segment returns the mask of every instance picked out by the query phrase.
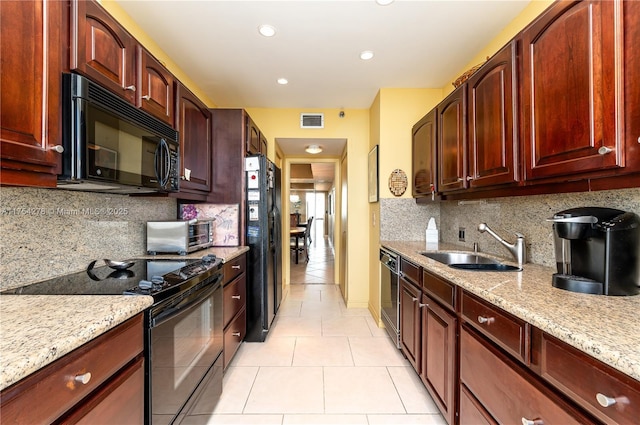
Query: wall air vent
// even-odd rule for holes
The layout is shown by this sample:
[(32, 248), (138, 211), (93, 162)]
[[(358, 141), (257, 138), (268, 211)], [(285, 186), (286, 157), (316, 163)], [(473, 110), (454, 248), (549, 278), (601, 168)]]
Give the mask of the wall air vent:
[(302, 113), (301, 115), (300, 122), (301, 128), (324, 128), (324, 114), (320, 113)]

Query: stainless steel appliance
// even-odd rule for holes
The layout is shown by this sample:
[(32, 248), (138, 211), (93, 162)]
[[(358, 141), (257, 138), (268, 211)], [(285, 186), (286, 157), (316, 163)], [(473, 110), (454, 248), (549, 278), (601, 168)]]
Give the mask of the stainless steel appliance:
[(215, 403), (222, 390), (223, 355), (222, 286), (223, 273), (221, 260), (209, 255), (197, 260), (187, 258), (183, 261), (165, 260), (135, 260), (112, 266), (94, 267), (95, 261), (85, 271), (52, 279), (7, 291), (2, 294), (93, 295), (151, 295), (155, 303), (145, 311), (145, 423), (179, 423), (189, 415), (198, 413), (198, 401), (206, 388), (207, 397), (213, 397), (206, 404)]
[(115, 193), (176, 192), (179, 188), (179, 152), (178, 131), (80, 75), (64, 73), (63, 78), (62, 123), (63, 137), (62, 173), (58, 178), (58, 188)]
[(559, 212), (550, 219), (553, 223), (557, 270), (552, 279), (552, 286), (559, 288), (584, 293), (610, 295), (634, 295), (640, 293), (640, 218), (634, 213), (615, 209), (595, 207), (582, 207)]
[(399, 263), (397, 254), (384, 248), (380, 248), (380, 254), (379, 256), (381, 265), (380, 270), (381, 311), (381, 318), (389, 335), (398, 349), (400, 349), (400, 337), (399, 324), (400, 318), (399, 299)]
[(202, 249), (209, 247), (213, 244), (213, 224), (214, 220), (192, 220), (188, 221), (153, 221), (147, 222), (147, 250), (148, 254), (153, 255), (160, 253), (176, 253), (183, 255)]
[(252, 342), (263, 342), (266, 338), (282, 298), (282, 285), (281, 220), (280, 205), (281, 171), (263, 155), (245, 157), (246, 189), (247, 200), (246, 205), (246, 241), (250, 248), (247, 254), (247, 332), (245, 340)]

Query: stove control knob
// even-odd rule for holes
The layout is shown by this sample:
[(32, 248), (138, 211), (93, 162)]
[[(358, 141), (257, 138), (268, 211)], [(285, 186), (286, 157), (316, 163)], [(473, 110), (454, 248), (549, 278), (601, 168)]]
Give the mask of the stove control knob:
[(206, 263), (212, 262), (216, 260), (216, 256), (212, 254), (208, 254), (208, 255), (203, 256), (201, 260)]
[(139, 288), (143, 290), (148, 290), (152, 288), (153, 287), (153, 283), (151, 281), (145, 280), (141, 280), (138, 285)]
[(161, 276), (152, 276), (151, 279), (152, 284), (155, 285), (162, 285), (164, 282), (164, 278)]

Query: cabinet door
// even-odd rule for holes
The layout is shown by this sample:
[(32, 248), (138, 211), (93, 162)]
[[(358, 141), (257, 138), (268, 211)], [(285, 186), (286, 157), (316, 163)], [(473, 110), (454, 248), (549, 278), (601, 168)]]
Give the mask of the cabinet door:
[(443, 192), (460, 189), (467, 188), (466, 151), (467, 138), (466, 129), (466, 97), (467, 85), (463, 84), (455, 90), (442, 102), (438, 105), (437, 110), (438, 119), (437, 124), (437, 140), (439, 189)]
[(615, 25), (619, 24), (617, 1), (588, 1), (572, 2), (555, 2), (538, 20), (521, 33), (523, 48), (523, 78), (521, 104), (524, 152), (524, 172), (527, 180), (559, 176), (566, 176), (622, 166), (624, 154), (617, 122), (620, 103), (616, 104), (619, 83), (616, 70), (617, 32)]
[(61, 144), (60, 126), (61, 78), (62, 36), (60, 30), (62, 18), (63, 2), (34, 1), (0, 1), (0, 50), (2, 54), (0, 69), (0, 141), (1, 163), (0, 182), (4, 185), (22, 185), (55, 187), (57, 174), (61, 166), (61, 155), (49, 147)]
[(419, 304), (421, 294), (419, 290), (404, 279), (400, 278), (401, 291), (400, 292), (400, 329), (401, 349), (415, 369), (419, 374), (421, 365), (420, 360), (420, 327), (421, 321)]
[(624, 88), (625, 130), (626, 168), (632, 172), (640, 172), (640, 52), (637, 46), (640, 45), (640, 1), (626, 1), (622, 3), (624, 18)]
[(263, 155), (267, 156), (268, 154), (268, 142), (266, 137), (261, 133), (260, 134), (260, 151)]
[(181, 84), (178, 84), (177, 95), (177, 114), (176, 123), (180, 136), (180, 148), (182, 168), (181, 179), (181, 192), (201, 192), (206, 193), (210, 192), (212, 155), (211, 148), (210, 113), (204, 104), (192, 93)]
[(517, 88), (515, 64), (517, 42), (513, 41), (497, 53), (472, 76), (467, 83), (468, 89), (469, 157), (469, 171), (470, 187), (480, 187), (517, 182), (517, 127), (514, 120), (517, 115), (516, 92)]
[(415, 124), (412, 130), (412, 167), (413, 184), (412, 194), (414, 198), (429, 196), (435, 201), (435, 194), (438, 189), (436, 175), (436, 113), (435, 109), (431, 111)]
[(139, 92), (140, 108), (173, 126), (174, 124), (174, 77), (165, 67), (146, 50), (138, 45), (138, 56), (140, 63), (139, 70), (140, 74), (137, 80), (139, 81)]
[(433, 299), (423, 295), (421, 305), (422, 309), (422, 327), (421, 372), (420, 376), (449, 425), (455, 423), (455, 388), (457, 384), (456, 369), (456, 360), (457, 348), (456, 337), (457, 321), (456, 316), (448, 312), (437, 304)]
[(78, 0), (72, 2), (72, 18), (71, 68), (75, 69), (99, 83), (116, 94), (135, 104), (136, 100), (135, 93), (137, 89), (135, 69), (136, 43), (132, 36), (125, 31), (100, 5), (93, 1)]
[(246, 149), (248, 154), (257, 154), (261, 153), (260, 132), (258, 128), (248, 115), (246, 116), (247, 122), (247, 132)]

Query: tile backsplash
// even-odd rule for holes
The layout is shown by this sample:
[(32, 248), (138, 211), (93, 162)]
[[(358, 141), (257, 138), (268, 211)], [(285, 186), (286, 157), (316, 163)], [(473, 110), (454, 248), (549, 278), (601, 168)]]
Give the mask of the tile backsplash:
[(144, 254), (146, 245), (145, 234), (147, 221), (177, 219), (176, 199), (164, 197), (140, 197), (50, 189), (22, 188), (1, 188), (0, 193), (0, 289), (8, 289), (47, 278), (83, 270), (94, 259), (106, 259), (120, 260)]
[[(434, 216), (438, 225), (440, 241), (462, 245), (472, 249), (474, 241), (478, 243), (480, 250), (506, 258), (511, 258), (507, 250), (490, 236), (477, 231), (478, 224), (484, 222), (503, 238), (510, 242), (514, 241), (516, 231), (525, 235), (527, 250), (527, 261), (555, 268), (555, 260), (552, 225), (545, 220), (555, 213), (566, 209), (585, 206), (595, 206), (613, 208), (634, 212), (640, 215), (640, 188), (627, 189), (581, 193), (569, 193), (503, 198), (496, 198), (479, 201), (448, 201), (427, 205), (416, 205), (414, 199), (381, 199), (381, 240), (424, 240), (428, 217)], [(458, 241), (458, 231), (460, 227), (465, 228), (465, 242)]]

